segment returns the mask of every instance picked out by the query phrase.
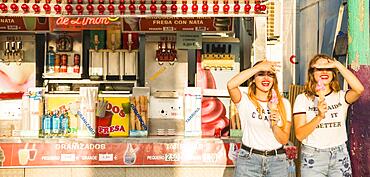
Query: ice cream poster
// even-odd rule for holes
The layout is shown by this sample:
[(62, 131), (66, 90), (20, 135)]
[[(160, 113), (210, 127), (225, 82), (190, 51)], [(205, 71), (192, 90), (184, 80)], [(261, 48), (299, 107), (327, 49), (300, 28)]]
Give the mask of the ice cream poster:
[(202, 100), (201, 118), (202, 122), (202, 136), (213, 136), (217, 137), (224, 136), (228, 136), (229, 134), (229, 116), (230, 98), (212, 97), (203, 97)]
[[(202, 125), (202, 136), (215, 136), (217, 137), (222, 136), (229, 136), (229, 118), (230, 98), (224, 97), (219, 97), (215, 96), (203, 96), (202, 101), (201, 113)], [(200, 52), (198, 50), (197, 57), (197, 86), (203, 89), (225, 90), (227, 81), (233, 76), (231, 75), (218, 75), (216, 78), (210, 69), (203, 69), (201, 66), (200, 56)], [(219, 72), (224, 72), (222, 71), (216, 71)]]
[(97, 104), (96, 121), (96, 127), (97, 137), (116, 137), (129, 136), (129, 125), (130, 105), (130, 101), (129, 97), (99, 97), (99, 100)]

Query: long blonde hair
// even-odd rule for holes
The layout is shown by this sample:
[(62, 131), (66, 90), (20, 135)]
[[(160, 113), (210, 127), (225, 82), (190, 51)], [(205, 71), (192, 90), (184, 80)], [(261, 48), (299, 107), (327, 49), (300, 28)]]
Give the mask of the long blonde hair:
[[(283, 128), (286, 124), (287, 120), (287, 115), (285, 107), (283, 102), (283, 98), (279, 92), (278, 85), (278, 81), (275, 73), (274, 76), (275, 76), (273, 80), (274, 82), (272, 88), (269, 92), (268, 96), (268, 100), (271, 100), (272, 96), (272, 92), (271, 90), (273, 89), (276, 92), (278, 100), (278, 111), (282, 121), (282, 124)], [(257, 109), (257, 110), (261, 116), (262, 115), (262, 111), (261, 106), (258, 102), (257, 100), (258, 100), (256, 96), (256, 83), (253, 81), (256, 75), (254, 75), (250, 80), (248, 88), (248, 96), (250, 100)], [(262, 61), (258, 61), (254, 66), (261, 62)]]
[[(334, 61), (334, 59), (326, 55), (322, 54), (317, 54), (310, 60), (308, 68), (307, 77), (307, 81), (304, 86), (304, 92), (306, 95), (308, 97), (312, 99), (313, 99), (316, 94), (316, 88), (317, 82), (314, 77), (314, 69), (316, 68), (311, 67), (320, 59), (325, 59)], [(339, 81), (338, 76), (338, 70), (336, 69), (332, 69), (333, 77), (329, 85), (330, 89), (334, 91), (334, 92), (338, 92), (340, 89)]]

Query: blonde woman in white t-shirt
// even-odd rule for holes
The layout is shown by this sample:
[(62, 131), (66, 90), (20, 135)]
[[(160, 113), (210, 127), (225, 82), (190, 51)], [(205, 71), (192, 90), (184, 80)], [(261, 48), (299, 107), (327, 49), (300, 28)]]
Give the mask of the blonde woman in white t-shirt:
[[(271, 103), (273, 92), (278, 93), (278, 84), (276, 76), (276, 72), (279, 67), (279, 63), (264, 60), (256, 63), (254, 67), (245, 70), (236, 75), (228, 82), (227, 86), (231, 99), (237, 105), (243, 131), (242, 144), (236, 163), (234, 177), (288, 177), (288, 163), (283, 145), (287, 143), (289, 138), (291, 122), (291, 111), (289, 101), (276, 93), (274, 110)], [(244, 91), (238, 87), (247, 80), (250, 79), (248, 90)]]
[[(311, 59), (308, 70), (308, 80), (305, 85), (305, 92), (297, 96), (294, 107), (293, 112), (295, 127), (295, 131), (297, 139), (302, 142), (301, 157), (301, 177), (338, 177), (343, 176), (347, 177), (352, 176), (350, 159), (345, 142), (347, 141), (346, 120), (347, 110), (350, 104), (356, 101), (360, 96), (364, 89), (364, 87), (354, 74), (339, 62), (329, 56), (318, 54)], [(338, 70), (352, 89), (345, 91), (341, 90), (338, 81)]]

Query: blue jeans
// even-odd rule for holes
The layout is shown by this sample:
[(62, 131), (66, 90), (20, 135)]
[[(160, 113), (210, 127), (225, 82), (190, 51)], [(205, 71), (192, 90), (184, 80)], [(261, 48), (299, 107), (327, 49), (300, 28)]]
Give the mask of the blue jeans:
[(267, 156), (256, 154), (251, 153), (243, 149), (240, 149), (236, 162), (234, 176), (235, 177), (288, 177), (288, 163), (287, 158), (285, 153), (271, 156)]
[(318, 149), (313, 147), (302, 145), (301, 152), (301, 177), (352, 177), (352, 172), (350, 158), (345, 144), (339, 146), (325, 149)]

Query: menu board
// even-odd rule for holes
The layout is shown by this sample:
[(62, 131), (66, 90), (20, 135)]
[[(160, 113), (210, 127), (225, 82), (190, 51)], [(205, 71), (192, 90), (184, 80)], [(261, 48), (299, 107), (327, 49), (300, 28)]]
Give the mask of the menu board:
[(137, 166), (144, 165), (161, 166), (186, 165), (203, 166), (234, 165), (234, 161), (241, 143), (225, 143), (221, 140), (207, 141), (199, 139), (184, 139), (171, 143), (136, 143), (136, 141), (120, 143), (103, 143), (84, 141), (80, 141), (64, 143), (0, 143), (0, 164), (5, 167), (32, 166), (62, 166), (66, 165), (71, 166), (75, 165), (82, 166)]
[(229, 17), (186, 17), (148, 17), (146, 18), (124, 18), (122, 24), (123, 32), (142, 31), (143, 32), (148, 31), (153, 32), (157, 31), (158, 32), (163, 32), (186, 31), (232, 31), (233, 22), (233, 18)]
[(49, 29), (49, 18), (45, 17), (11, 17), (3, 16), (5, 17), (0, 17), (0, 31), (48, 31)]

